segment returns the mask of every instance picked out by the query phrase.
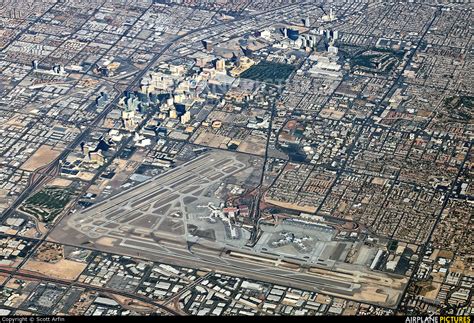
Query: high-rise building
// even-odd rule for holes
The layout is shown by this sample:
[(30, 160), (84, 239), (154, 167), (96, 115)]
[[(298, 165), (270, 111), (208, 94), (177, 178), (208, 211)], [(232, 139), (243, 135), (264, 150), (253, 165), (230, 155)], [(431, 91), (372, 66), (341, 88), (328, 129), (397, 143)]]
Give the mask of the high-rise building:
[(64, 67), (58, 64), (56, 65), (54, 65), (52, 69), (54, 73), (58, 74), (62, 74), (65, 73)]
[(33, 60), (32, 62), (32, 66), (33, 70), (37, 70), (38, 68), (38, 61), (37, 60)]
[(311, 22), (310, 24), (310, 18), (308, 17), (307, 16), (304, 20), (304, 26), (306, 27), (310, 27)]
[(301, 37), (300, 37), (295, 41), (295, 45), (297, 48), (301, 48), (302, 46), (306, 46), (305, 39)]
[(334, 30), (333, 33), (333, 40), (337, 40), (339, 36), (339, 32), (336, 30)]
[(105, 101), (103, 97), (104, 96), (98, 96), (95, 101), (96, 102), (96, 106), (101, 107), (103, 104), (104, 106)]
[(171, 109), (169, 112), (169, 118), (174, 119), (178, 118), (177, 117), (177, 111), (175, 109)]
[(84, 155), (88, 156), (90, 154), (88, 153), (94, 150), (93, 147), (89, 146), (91, 145), (85, 144), (82, 147), (82, 151)]
[(186, 112), (182, 115), (180, 119), (181, 123), (185, 124), (189, 122), (191, 116), (189, 111)]
[(225, 64), (225, 60), (223, 59), (218, 59), (216, 62), (216, 70), (219, 72), (224, 72), (226, 71)]
[(122, 111), (122, 118), (125, 129), (130, 130), (136, 129), (135, 128), (136, 124), (135, 123), (135, 112), (133, 111)]
[(324, 15), (322, 18), (322, 20), (327, 22), (328, 21), (332, 21), (336, 20), (336, 17), (334, 13), (332, 8), (331, 7), (328, 15)]
[(212, 51), (213, 47), (212, 41), (211, 43), (209, 40), (203, 40), (202, 43), (204, 47), (207, 51)]
[(328, 41), (331, 37), (331, 32), (328, 28), (328, 30), (326, 30), (326, 38)]
[(208, 58), (206, 57), (198, 57), (194, 60), (196, 60), (196, 65), (197, 67), (201, 67), (201, 68), (206, 66), (208, 62)]

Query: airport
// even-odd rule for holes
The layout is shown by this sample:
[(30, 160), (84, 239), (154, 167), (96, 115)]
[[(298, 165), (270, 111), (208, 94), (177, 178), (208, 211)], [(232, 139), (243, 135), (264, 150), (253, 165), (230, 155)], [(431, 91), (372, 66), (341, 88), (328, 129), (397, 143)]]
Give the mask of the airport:
[[(319, 241), (312, 260), (278, 251), (270, 252), (264, 247), (267, 236), (253, 248), (245, 245), (250, 236), (248, 231), (239, 226), (239, 235), (231, 237), (225, 223), (220, 220), (210, 221), (209, 215), (219, 211), (223, 201), (215, 194), (222, 182), (230, 177), (251, 174), (252, 167), (248, 162), (249, 156), (238, 153), (209, 151), (190, 161), (88, 208), (64, 218), (49, 236), (54, 240), (91, 248), (149, 259), (184, 266), (204, 268), (234, 275), (245, 275), (252, 278), (274, 282), (286, 281), (289, 285), (353, 299), (357, 299), (388, 307), (396, 306), (407, 281), (407, 277), (370, 271), (366, 263), (344, 264), (343, 260), (349, 249), (350, 243), (332, 242), (334, 228), (322, 225), (306, 225), (304, 232), (310, 232), (324, 241)], [(202, 231), (213, 230), (213, 240), (191, 234), (189, 227), (195, 227)], [(301, 231), (302, 222), (285, 221), (282, 228)], [(383, 289), (375, 287), (383, 285)]]

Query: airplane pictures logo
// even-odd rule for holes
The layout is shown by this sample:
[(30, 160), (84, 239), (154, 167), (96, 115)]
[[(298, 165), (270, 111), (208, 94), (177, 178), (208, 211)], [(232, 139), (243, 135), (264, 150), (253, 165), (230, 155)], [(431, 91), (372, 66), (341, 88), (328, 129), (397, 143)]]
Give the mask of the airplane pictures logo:
[(435, 316), (427, 317), (415, 316), (413, 317), (407, 317), (405, 321), (405, 323), (471, 323), (471, 318), (468, 316)]

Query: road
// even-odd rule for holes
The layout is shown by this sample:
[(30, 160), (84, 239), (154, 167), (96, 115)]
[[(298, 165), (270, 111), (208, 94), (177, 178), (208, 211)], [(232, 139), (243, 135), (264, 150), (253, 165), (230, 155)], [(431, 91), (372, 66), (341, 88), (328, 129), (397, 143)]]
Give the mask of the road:
[[(19, 206), (34, 192), (40, 189), (50, 179), (57, 175), (60, 168), (60, 161), (65, 159), (78, 145), (86, 139), (89, 134), (107, 115), (118, 103), (122, 96), (122, 92), (119, 92), (112, 101), (105, 106), (102, 112), (98, 114), (94, 120), (86, 126), (83, 127), (82, 131), (61, 153), (54, 161), (33, 173), (29, 181), (28, 185), (14, 202), (5, 210), (1, 216), (3, 218), (10, 216), (15, 210)], [(158, 60), (174, 45), (179, 41), (189, 36), (208, 29), (216, 28), (243, 20), (250, 19), (295, 5), (296, 4), (289, 4), (280, 7), (272, 8), (266, 11), (239, 17), (233, 20), (198, 28), (176, 37), (164, 45), (153, 57), (143, 70), (136, 74), (134, 78), (124, 90), (130, 92), (149, 70), (154, 67)], [(41, 238), (39, 242), (33, 249), (30, 255), (34, 254), (39, 245), (47, 239), (50, 233), (68, 212), (74, 205), (72, 204), (56, 220), (47, 233)], [(19, 265), (9, 271), (11, 277), (15, 276), (28, 259), (26, 256)], [(51, 7), (45, 14), (51, 10)]]
[[(174, 310), (166, 306), (152, 300), (144, 296), (138, 294), (125, 292), (121, 290), (112, 289), (104, 287), (99, 287), (83, 283), (77, 282), (73, 282), (66, 280), (31, 273), (21, 272), (16, 272), (14, 275), (15, 278), (24, 278), (32, 280), (37, 280), (41, 282), (45, 282), (65, 285), (68, 286), (74, 286), (102, 293), (110, 293), (138, 300), (157, 307), (166, 312), (173, 315), (179, 316), (180, 314)], [(5, 269), (0, 267), (0, 273), (3, 273), (13, 275), (13, 270), (11, 269)]]
[[(262, 262), (251, 262), (226, 255), (226, 250), (215, 249), (201, 245), (191, 247), (187, 250), (174, 242), (161, 240), (160, 244), (151, 241), (145, 244), (141, 243), (133, 247), (126, 243), (120, 246), (107, 247), (88, 245), (78, 242), (61, 242), (64, 246), (73, 247), (94, 251), (109, 252), (113, 254), (131, 256), (137, 259), (192, 268), (199, 268), (205, 271), (213, 271), (239, 277), (258, 280), (300, 289), (321, 292), (349, 300), (354, 300), (354, 295), (350, 290), (358, 291), (360, 287), (341, 278), (331, 277), (327, 275), (310, 273), (303, 269), (296, 270), (283, 267), (270, 266)], [(401, 281), (385, 275), (374, 273), (374, 278), (365, 285), (375, 284), (380, 287), (383, 282), (384, 290), (391, 290), (396, 294), (401, 295), (401, 290), (394, 286)], [(395, 304), (386, 305), (368, 300), (358, 298), (357, 301), (378, 306), (387, 309), (395, 309)], [(12, 269), (2, 270), (13, 277), (20, 273)], [(43, 239), (29, 238), (27, 240), (36, 241), (38, 246)], [(367, 279), (364, 275), (357, 275), (360, 279)], [(57, 244), (57, 240), (48, 240)], [(113, 289), (108, 292), (115, 292)]]
[[(73, 142), (69, 144), (57, 158), (49, 165), (45, 168), (43, 173), (39, 174), (37, 178), (31, 182), (13, 203), (3, 212), (2, 217), (7, 217), (33, 192), (40, 188), (44, 181), (45, 177), (50, 177), (54, 175), (53, 171), (59, 162), (67, 157), (69, 153), (75, 149), (87, 136), (93, 128), (97, 126), (102, 119), (116, 106), (123, 94), (118, 92), (113, 101), (108, 104), (103, 110), (82, 132)], [(233, 20), (198, 28), (176, 37), (165, 45), (159, 52), (155, 54), (152, 60), (148, 63), (146, 67), (137, 74), (130, 84), (126, 87), (125, 91), (131, 91), (136, 85), (151, 68), (154, 67), (159, 58), (170, 49), (171, 46), (175, 45), (179, 41), (189, 36), (200, 32), (207, 29), (216, 28), (243, 20), (250, 19), (292, 6), (296, 5), (294, 3), (274, 8), (265, 11), (240, 17)]]

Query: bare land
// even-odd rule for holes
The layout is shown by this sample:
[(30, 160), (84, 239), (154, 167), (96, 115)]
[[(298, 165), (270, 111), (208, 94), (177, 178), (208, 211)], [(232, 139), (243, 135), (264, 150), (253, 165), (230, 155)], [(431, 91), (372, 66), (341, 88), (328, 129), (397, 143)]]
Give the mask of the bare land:
[(37, 150), (20, 168), (27, 171), (34, 171), (43, 166), (47, 165), (57, 158), (60, 155), (61, 151), (56, 150), (52, 147), (48, 145), (42, 145)]
[(22, 268), (24, 270), (35, 272), (46, 276), (60, 278), (58, 279), (72, 280), (76, 279), (82, 272), (86, 268), (87, 264), (65, 259), (62, 259), (55, 263), (44, 262), (33, 260), (28, 260)]

